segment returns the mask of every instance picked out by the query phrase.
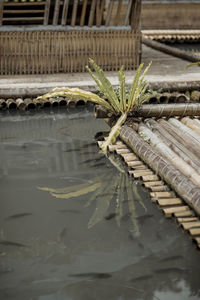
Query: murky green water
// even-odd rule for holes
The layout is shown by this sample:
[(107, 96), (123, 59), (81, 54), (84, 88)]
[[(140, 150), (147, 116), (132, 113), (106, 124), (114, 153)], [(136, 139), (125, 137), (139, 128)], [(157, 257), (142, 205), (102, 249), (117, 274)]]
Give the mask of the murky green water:
[[(95, 142), (94, 136), (99, 131), (109, 130), (103, 120), (95, 120), (92, 112), (85, 109), (69, 111), (45, 112), (21, 115), (5, 113), (0, 116), (0, 192), (0, 299), (31, 300), (60, 300), (67, 299), (80, 300), (107, 299), (111, 300), (138, 299), (200, 299), (200, 274), (199, 253), (187, 235), (181, 231), (172, 220), (166, 220), (156, 206), (150, 202), (148, 192), (138, 183), (130, 181), (128, 177), (113, 165), (110, 160), (101, 154)], [(133, 196), (130, 200), (130, 192)]]

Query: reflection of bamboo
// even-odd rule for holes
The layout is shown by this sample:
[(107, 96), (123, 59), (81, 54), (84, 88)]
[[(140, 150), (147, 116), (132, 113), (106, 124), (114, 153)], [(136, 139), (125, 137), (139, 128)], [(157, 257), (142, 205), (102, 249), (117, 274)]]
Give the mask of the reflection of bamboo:
[(121, 130), (120, 136), (125, 143), (128, 144), (131, 149), (143, 160), (169, 184), (177, 193), (181, 197), (200, 215), (200, 188), (193, 184), (193, 182), (183, 175), (166, 159), (164, 158), (154, 149), (147, 143), (132, 129), (124, 125)]
[(149, 141), (152, 146), (161, 153), (161, 155), (165, 157), (178, 169), (186, 176), (199, 186), (200, 186), (200, 175), (188, 164), (173, 151), (154, 133), (147, 127), (143, 124), (141, 123), (139, 126), (139, 134), (144, 138), (148, 138)]
[(126, 185), (126, 174), (120, 173), (120, 183), (119, 183), (120, 185), (118, 198), (118, 202), (116, 204), (116, 211), (115, 209), (116, 215), (116, 221), (119, 227), (120, 225), (120, 221), (123, 215), (123, 207), (124, 197), (124, 193)]
[[(104, 185), (104, 190), (105, 196), (99, 197), (97, 197), (97, 201), (95, 210), (92, 216), (89, 221), (88, 225), (88, 229), (92, 227), (104, 218), (107, 211), (110, 205), (110, 203), (112, 199), (113, 193), (112, 194), (111, 192), (113, 188), (115, 189), (116, 183), (118, 181), (118, 177), (115, 177), (114, 182), (113, 180), (111, 184), (109, 183), (107, 183), (105, 187)], [(107, 192), (109, 194), (106, 196)], [(101, 187), (101, 184), (100, 185)], [(111, 196), (110, 194), (111, 193)]]
[(132, 222), (134, 226), (136, 232), (139, 234), (139, 228), (137, 220), (137, 216), (134, 202), (132, 190), (132, 181), (129, 181), (127, 184), (127, 190), (128, 202), (129, 210), (131, 217)]

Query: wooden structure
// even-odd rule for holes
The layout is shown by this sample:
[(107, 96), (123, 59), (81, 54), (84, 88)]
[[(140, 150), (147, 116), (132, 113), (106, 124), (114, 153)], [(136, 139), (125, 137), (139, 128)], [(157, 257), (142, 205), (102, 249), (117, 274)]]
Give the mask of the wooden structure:
[[(0, 0), (0, 75), (23, 74), (43, 74), (73, 72), (83, 72), (90, 56), (105, 70), (117, 70), (122, 65), (127, 69), (136, 69), (139, 63), (141, 50), (140, 13), (141, 7), (141, 0), (129, 0), (123, 22), (120, 21), (122, 1), (118, 0), (103, 1), (97, 0), (72, 1), (68, 0), (52, 0), (24, 2), (17, 2)], [(115, 15), (115, 24), (113, 25), (111, 21), (111, 17), (113, 13), (114, 4), (118, 6)]]
[(186, 0), (182, 1), (170, 0), (145, 0), (142, 2), (142, 6), (141, 21), (143, 30), (156, 29), (200, 29), (200, 20), (199, 16), (200, 6), (200, 2), (195, 0)]

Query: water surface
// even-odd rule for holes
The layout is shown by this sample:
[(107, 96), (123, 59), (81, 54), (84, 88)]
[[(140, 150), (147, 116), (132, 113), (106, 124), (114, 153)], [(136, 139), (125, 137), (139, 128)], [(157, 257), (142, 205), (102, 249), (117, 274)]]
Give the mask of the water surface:
[[(172, 220), (166, 220), (159, 209), (150, 202), (149, 193), (137, 182), (130, 182), (129, 178), (98, 150), (94, 136), (97, 132), (109, 130), (104, 121), (94, 119), (92, 111), (85, 109), (67, 111), (43, 111), (35, 113), (17, 114), (2, 113), (0, 117), (0, 188), (1, 192), (0, 203), (0, 299), (31, 300), (60, 300), (67, 299), (80, 300), (107, 299), (111, 300), (140, 299), (193, 299), (200, 299), (200, 274), (199, 253), (195, 248), (187, 234), (183, 233)], [(131, 200), (127, 197), (131, 186), (133, 196)]]

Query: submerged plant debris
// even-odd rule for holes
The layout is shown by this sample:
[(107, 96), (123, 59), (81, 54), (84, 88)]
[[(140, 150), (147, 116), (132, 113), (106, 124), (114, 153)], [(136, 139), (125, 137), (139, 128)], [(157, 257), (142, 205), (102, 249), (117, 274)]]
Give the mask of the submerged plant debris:
[(92, 183), (90, 182), (86, 182), (81, 184), (77, 184), (63, 188), (39, 187), (37, 188), (43, 191), (48, 191), (53, 197), (63, 199), (70, 199), (78, 197), (84, 195), (88, 195), (88, 199), (85, 205), (86, 208), (91, 205), (96, 200), (96, 207), (93, 214), (90, 219), (88, 223), (88, 228), (91, 228), (98, 223), (104, 219), (109, 220), (108, 215), (108, 211), (110, 207), (112, 201), (114, 201), (115, 211), (109, 214), (113, 219), (114, 217), (119, 227), (120, 226), (120, 222), (124, 215), (124, 206), (127, 201), (129, 214), (135, 231), (139, 235), (139, 230), (138, 219), (135, 206), (135, 201), (138, 201), (146, 212), (146, 209), (139, 194), (137, 190), (137, 186), (124, 170), (119, 161), (110, 154), (108, 157), (111, 163), (116, 167), (118, 171), (114, 177), (112, 172), (112, 174), (106, 174), (103, 179), (99, 177), (94, 178)]

